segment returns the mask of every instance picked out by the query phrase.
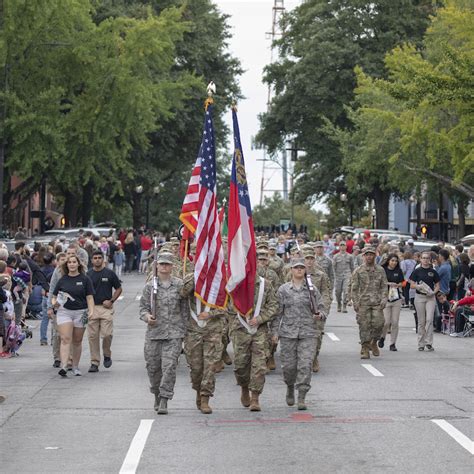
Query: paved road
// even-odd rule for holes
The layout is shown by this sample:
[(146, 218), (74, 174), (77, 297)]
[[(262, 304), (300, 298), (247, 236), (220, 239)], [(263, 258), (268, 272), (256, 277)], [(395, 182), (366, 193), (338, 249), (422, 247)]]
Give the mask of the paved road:
[(143, 280), (137, 276), (125, 276), (124, 281), (124, 298), (117, 303), (112, 369), (101, 368), (99, 374), (88, 374), (88, 348), (85, 341), (81, 367), (85, 376), (61, 379), (52, 367), (50, 347), (40, 347), (37, 328), (16, 359), (0, 360), (0, 392), (8, 397), (0, 406), (0, 472), (47, 473), (79, 473), (158, 472), (209, 473), (266, 472), (409, 473), (474, 472), (472, 451), (474, 394), (473, 339), (457, 339), (435, 334), (435, 353), (418, 353), (412, 313), (406, 310), (402, 313), (398, 352), (394, 353), (384, 349), (381, 357), (367, 361), (360, 361), (357, 328), (352, 310), (346, 315), (331, 313), (325, 337), (321, 359), (321, 372), (313, 377), (313, 387), (308, 395), (309, 411), (300, 412), (284, 404), (285, 389), (279, 369), (269, 374), (262, 398), (262, 413), (251, 413), (239, 405), (239, 392), (230, 366), (218, 375), (216, 395), (212, 402), (214, 413), (206, 417), (196, 410), (184, 356), (180, 361), (175, 398), (169, 405), (169, 415), (157, 417), (153, 410), (153, 396), (149, 393), (142, 352), (145, 326), (137, 317), (138, 300)]

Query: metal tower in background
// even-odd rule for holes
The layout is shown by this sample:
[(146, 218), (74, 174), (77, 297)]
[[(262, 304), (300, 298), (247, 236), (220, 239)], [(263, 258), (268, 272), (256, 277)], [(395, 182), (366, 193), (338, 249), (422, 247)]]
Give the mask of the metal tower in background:
[[(289, 198), (288, 179), (288, 164), (286, 148), (285, 146), (279, 155), (269, 159), (265, 149), (263, 159), (260, 201), (261, 206), (263, 203), (264, 194), (270, 192), (280, 192), (286, 202)], [(274, 41), (280, 37), (283, 32), (280, 26), (280, 20), (285, 11), (284, 0), (274, 0), (274, 4), (272, 8), (272, 31), (266, 34), (266, 38), (271, 40), (271, 54), (270, 63), (273, 63), (277, 58), (277, 52), (274, 46)], [(268, 189), (267, 186), (276, 172), (281, 170), (282, 174), (282, 188), (276, 189)], [(268, 87), (267, 106), (267, 111), (269, 111), (271, 106), (271, 101), (273, 93), (272, 87), (269, 83)]]

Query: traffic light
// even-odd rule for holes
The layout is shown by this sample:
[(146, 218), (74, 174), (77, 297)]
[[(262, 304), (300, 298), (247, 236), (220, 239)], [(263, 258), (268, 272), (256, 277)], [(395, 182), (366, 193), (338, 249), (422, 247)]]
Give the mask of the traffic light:
[(425, 237), (428, 231), (428, 227), (426, 225), (422, 225), (421, 228), (421, 232)]

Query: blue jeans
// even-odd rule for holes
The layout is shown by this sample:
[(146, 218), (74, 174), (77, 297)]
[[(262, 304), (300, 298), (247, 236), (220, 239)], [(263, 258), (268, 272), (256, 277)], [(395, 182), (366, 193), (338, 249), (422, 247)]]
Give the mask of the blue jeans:
[(47, 302), (48, 298), (45, 296), (43, 296), (42, 299), (41, 326), (40, 324), (40, 341), (43, 342), (43, 341), (47, 342), (48, 339), (47, 334), (48, 327), (49, 321), (47, 310)]

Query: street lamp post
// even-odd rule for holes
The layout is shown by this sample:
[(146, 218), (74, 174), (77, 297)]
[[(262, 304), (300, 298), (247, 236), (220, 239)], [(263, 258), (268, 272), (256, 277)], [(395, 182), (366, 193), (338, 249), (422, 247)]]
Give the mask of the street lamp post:
[(144, 185), (139, 185), (135, 188), (135, 192), (140, 196), (144, 193), (145, 199), (145, 226), (147, 230), (149, 229), (150, 211), (150, 199), (159, 195), (163, 186), (163, 182), (159, 185), (155, 186), (151, 189), (152, 193), (145, 191)]

